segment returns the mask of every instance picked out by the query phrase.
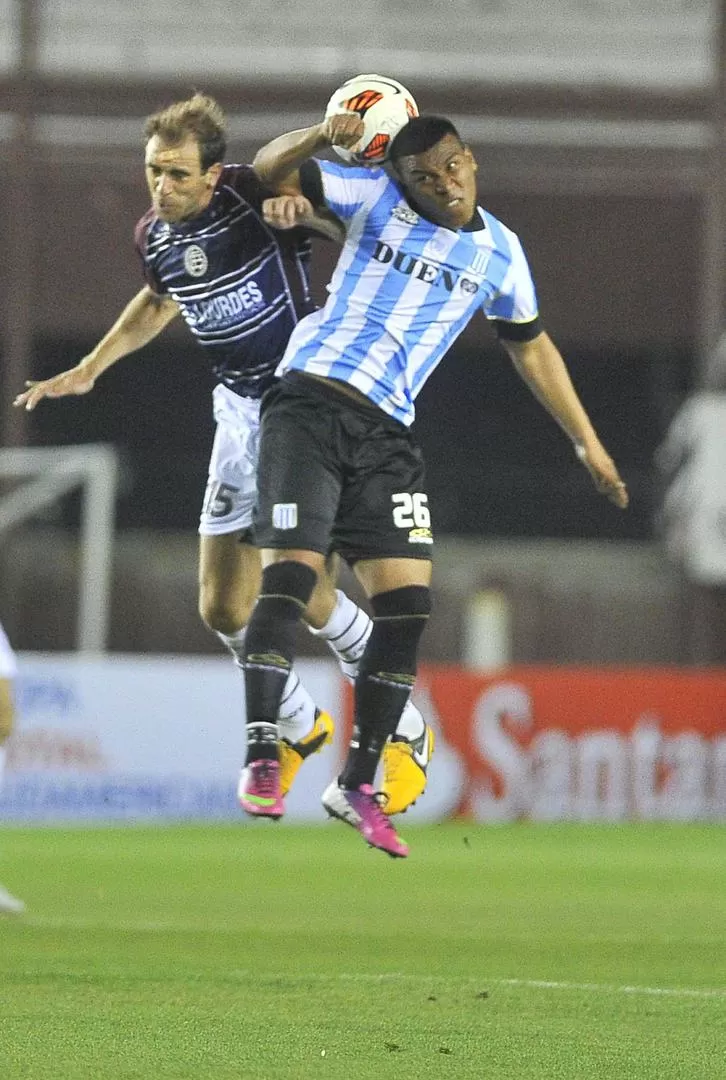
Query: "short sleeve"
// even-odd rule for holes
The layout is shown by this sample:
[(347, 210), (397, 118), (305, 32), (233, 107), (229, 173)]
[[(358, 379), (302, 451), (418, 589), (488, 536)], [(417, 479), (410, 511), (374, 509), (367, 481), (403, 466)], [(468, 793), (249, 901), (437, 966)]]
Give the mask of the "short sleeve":
[[(499, 336), (507, 337), (506, 324), (512, 324), (512, 332), (509, 336), (516, 340), (525, 340), (539, 332), (538, 305), (536, 290), (525, 253), (517, 236), (498, 221), (494, 226), (494, 219), (489, 218), (487, 223), (501, 235), (495, 236), (498, 248), (508, 250), (509, 255), (507, 267), (498, 289), (483, 305), (485, 317), (496, 323)], [(530, 335), (526, 328), (530, 323), (537, 332)]]
[(359, 210), (370, 202), (382, 188), (387, 187), (390, 182), (384, 170), (342, 165), (332, 162), (314, 159), (302, 166), (300, 172), (302, 193), (316, 206), (325, 206), (344, 222), (350, 221)]
[(217, 185), (218, 189), (226, 186), (235, 192), (259, 214), (264, 200), (270, 197), (275, 193), (265, 187), (252, 166), (247, 164), (231, 164), (224, 167)]
[(164, 295), (167, 291), (154, 271), (148, 258), (148, 231), (154, 216), (153, 208), (150, 208), (142, 218), (137, 222), (134, 232), (134, 240), (136, 249), (141, 261), (143, 275), (147, 285), (158, 295)]

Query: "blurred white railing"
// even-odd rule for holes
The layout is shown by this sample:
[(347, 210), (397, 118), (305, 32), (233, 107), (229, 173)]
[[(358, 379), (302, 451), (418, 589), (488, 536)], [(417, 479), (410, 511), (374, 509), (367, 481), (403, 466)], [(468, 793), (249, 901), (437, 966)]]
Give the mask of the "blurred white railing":
[(0, 494), (0, 536), (62, 499), (72, 491), (81, 488), (80, 556), (76, 644), (79, 651), (86, 653), (101, 653), (107, 648), (118, 463), (116, 451), (111, 446), (103, 444), (82, 445), (0, 449), (0, 479), (20, 480), (5, 494)]
[[(678, 88), (706, 84), (714, 74), (710, 45), (716, 24), (717, 0), (525, 0), (360, 0), (353, 6), (323, 0), (187, 0), (161, 0), (139, 16), (140, 6), (127, 0), (31, 0), (38, 16), (38, 68), (54, 74), (154, 76), (188, 76), (198, 83), (218, 77), (289, 80), (293, 87), (302, 75), (330, 78), (365, 70), (380, 70), (426, 84), (464, 80), (606, 84)], [(18, 0), (0, 0), (0, 70), (17, 62)]]

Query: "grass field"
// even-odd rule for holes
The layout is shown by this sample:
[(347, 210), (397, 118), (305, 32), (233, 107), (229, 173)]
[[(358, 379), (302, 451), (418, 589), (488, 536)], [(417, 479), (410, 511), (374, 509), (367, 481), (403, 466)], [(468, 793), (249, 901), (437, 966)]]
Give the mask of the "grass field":
[(726, 830), (717, 826), (477, 826), (462, 823), (401, 829), (413, 847), (410, 859), (396, 862), (368, 849), (354, 832), (337, 823), (308, 829), (264, 822), (234, 826), (2, 830), (0, 880), (28, 902), (26, 917), (0, 920), (0, 1079), (198, 1078), (260, 1080), (469, 1078), (507, 1080), (718, 1080), (726, 1076)]

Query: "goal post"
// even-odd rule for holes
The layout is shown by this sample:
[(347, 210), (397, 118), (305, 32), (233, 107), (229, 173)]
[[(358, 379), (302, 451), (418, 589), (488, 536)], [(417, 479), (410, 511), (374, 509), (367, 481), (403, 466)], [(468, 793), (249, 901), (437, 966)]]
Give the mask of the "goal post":
[(0, 492), (0, 536), (33, 517), (48, 506), (60, 501), (72, 491), (81, 488), (81, 516), (79, 538), (80, 558), (76, 636), (76, 649), (84, 653), (103, 653), (107, 647), (112, 578), (112, 566), (118, 469), (118, 454), (109, 444), (82, 444), (82, 445), (0, 449), (0, 479), (18, 480), (8, 492)]

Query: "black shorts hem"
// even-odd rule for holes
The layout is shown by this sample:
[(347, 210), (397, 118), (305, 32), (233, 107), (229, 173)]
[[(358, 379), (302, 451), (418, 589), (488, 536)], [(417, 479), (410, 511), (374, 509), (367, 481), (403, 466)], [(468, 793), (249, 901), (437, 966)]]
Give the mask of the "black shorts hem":
[(422, 552), (406, 551), (405, 553), (400, 551), (394, 552), (371, 553), (370, 551), (363, 553), (346, 551), (337, 546), (332, 549), (339, 554), (351, 566), (360, 561), (368, 561), (382, 559), (411, 559), (419, 561), (433, 561), (433, 551)]
[(325, 557), (329, 555), (333, 549), (329, 547), (323, 548), (319, 542), (295, 541), (292, 538), (286, 542), (276, 540), (264, 539), (259, 539), (253, 536), (251, 541), (256, 548), (261, 549), (266, 549), (278, 551), (298, 550), (303, 551), (311, 551), (320, 554)]

